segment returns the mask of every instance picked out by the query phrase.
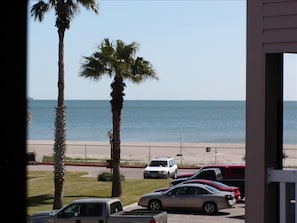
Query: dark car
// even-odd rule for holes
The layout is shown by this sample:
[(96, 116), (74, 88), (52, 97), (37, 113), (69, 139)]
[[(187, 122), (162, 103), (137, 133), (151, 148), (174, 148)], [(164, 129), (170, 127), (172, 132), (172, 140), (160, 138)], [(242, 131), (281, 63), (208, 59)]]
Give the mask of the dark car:
[(214, 168), (218, 168), (221, 170), (222, 176), (225, 179), (244, 179), (245, 177), (245, 165), (230, 165), (212, 164), (214, 165), (209, 165), (203, 166), (197, 170), (192, 173), (182, 173), (178, 174), (176, 178), (186, 178), (190, 177), (196, 173), (197, 172), (202, 170), (203, 169)]
[(187, 180), (198, 179), (205, 179), (219, 181), (223, 180), (221, 172), (219, 168), (210, 168), (208, 169), (200, 169), (199, 171), (195, 172), (195, 174), (189, 177), (181, 178), (174, 179), (171, 181), (169, 186), (173, 186), (183, 182)]

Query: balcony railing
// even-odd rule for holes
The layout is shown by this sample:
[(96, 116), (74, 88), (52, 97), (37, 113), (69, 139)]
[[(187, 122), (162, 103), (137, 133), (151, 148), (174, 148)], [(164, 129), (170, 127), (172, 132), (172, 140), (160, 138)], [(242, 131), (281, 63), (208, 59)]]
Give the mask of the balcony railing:
[(297, 223), (297, 219), (296, 215), (297, 211), (297, 203), (296, 205), (297, 197), (297, 170), (286, 170), (272, 169), (268, 169), (268, 183), (279, 183), (279, 189), (280, 201), (279, 205), (280, 213), (280, 217), (279, 222), (282, 223), (289, 223), (293, 222)]

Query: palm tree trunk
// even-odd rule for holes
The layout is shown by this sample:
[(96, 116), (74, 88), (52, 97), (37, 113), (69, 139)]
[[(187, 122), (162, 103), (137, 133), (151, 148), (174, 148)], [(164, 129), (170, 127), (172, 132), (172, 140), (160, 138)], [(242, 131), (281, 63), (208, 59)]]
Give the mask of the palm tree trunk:
[(58, 29), (59, 41), (59, 51), (58, 55), (59, 59), (58, 64), (58, 98), (56, 110), (55, 131), (54, 157), (54, 179), (55, 191), (54, 198), (53, 209), (59, 209), (63, 207), (63, 192), (64, 174), (65, 170), (64, 165), (64, 159), (66, 148), (66, 137), (65, 129), (66, 123), (65, 118), (66, 108), (64, 104), (64, 35), (65, 29)]
[(112, 166), (113, 170), (112, 187), (112, 197), (120, 197), (122, 193), (121, 183), (120, 172), (120, 155), (121, 151), (120, 146), (120, 134), (121, 116), (121, 112), (123, 105), (123, 97), (124, 93), (123, 92), (125, 84), (124, 85), (123, 80), (121, 77), (115, 76), (114, 81), (111, 85), (112, 90), (111, 95), (112, 98), (110, 102), (111, 104), (112, 109), (113, 133), (113, 162)]
[(112, 187), (112, 197), (119, 197), (122, 193), (121, 187), (120, 170), (120, 155), (121, 151), (120, 146), (120, 118), (121, 120), (120, 115), (118, 111), (113, 110), (113, 146), (113, 159), (112, 166), (113, 170)]

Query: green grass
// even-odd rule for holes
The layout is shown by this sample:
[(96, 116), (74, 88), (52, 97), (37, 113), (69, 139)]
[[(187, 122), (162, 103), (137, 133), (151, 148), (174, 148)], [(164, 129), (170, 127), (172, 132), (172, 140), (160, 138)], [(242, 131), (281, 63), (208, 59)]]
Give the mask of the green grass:
[[(54, 189), (53, 172), (49, 171), (28, 171), (27, 176), (27, 215), (30, 215), (36, 212), (44, 210), (51, 210), (53, 205), (54, 195)], [(111, 182), (97, 181), (97, 177), (86, 177), (87, 172), (65, 172), (65, 179), (63, 189), (63, 202), (66, 204), (73, 200), (85, 197), (111, 197)], [(169, 185), (170, 179), (139, 179), (133, 180), (127, 179), (122, 182), (122, 195), (120, 198), (124, 206), (137, 202), (140, 196), (157, 188), (166, 187)]]
[[(66, 164), (81, 165), (88, 164), (101, 165), (105, 166), (106, 164), (106, 159), (102, 159), (86, 158), (74, 158), (65, 156), (64, 163)], [(121, 159), (121, 160), (120, 164), (123, 166), (132, 166), (145, 167), (146, 163), (136, 160), (129, 160)], [(41, 162), (48, 163), (53, 163), (54, 158), (52, 157), (54, 156), (48, 156), (44, 155)], [(179, 168), (199, 168), (199, 166), (192, 164), (183, 163), (182, 166), (180, 163)]]

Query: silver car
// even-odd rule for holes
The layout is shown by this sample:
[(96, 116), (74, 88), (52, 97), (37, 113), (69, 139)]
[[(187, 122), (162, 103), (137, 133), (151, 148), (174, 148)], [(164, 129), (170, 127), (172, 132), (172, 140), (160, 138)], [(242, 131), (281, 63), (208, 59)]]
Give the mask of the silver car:
[(175, 186), (171, 187), (165, 191), (148, 193), (140, 197), (138, 204), (140, 206), (145, 207), (151, 210), (192, 210), (201, 211), (209, 215), (216, 214), (219, 210), (224, 209), (232, 208), (235, 206), (236, 202), (233, 192), (221, 191), (215, 188), (208, 185), (200, 184), (194, 183), (196, 184), (179, 184)]

